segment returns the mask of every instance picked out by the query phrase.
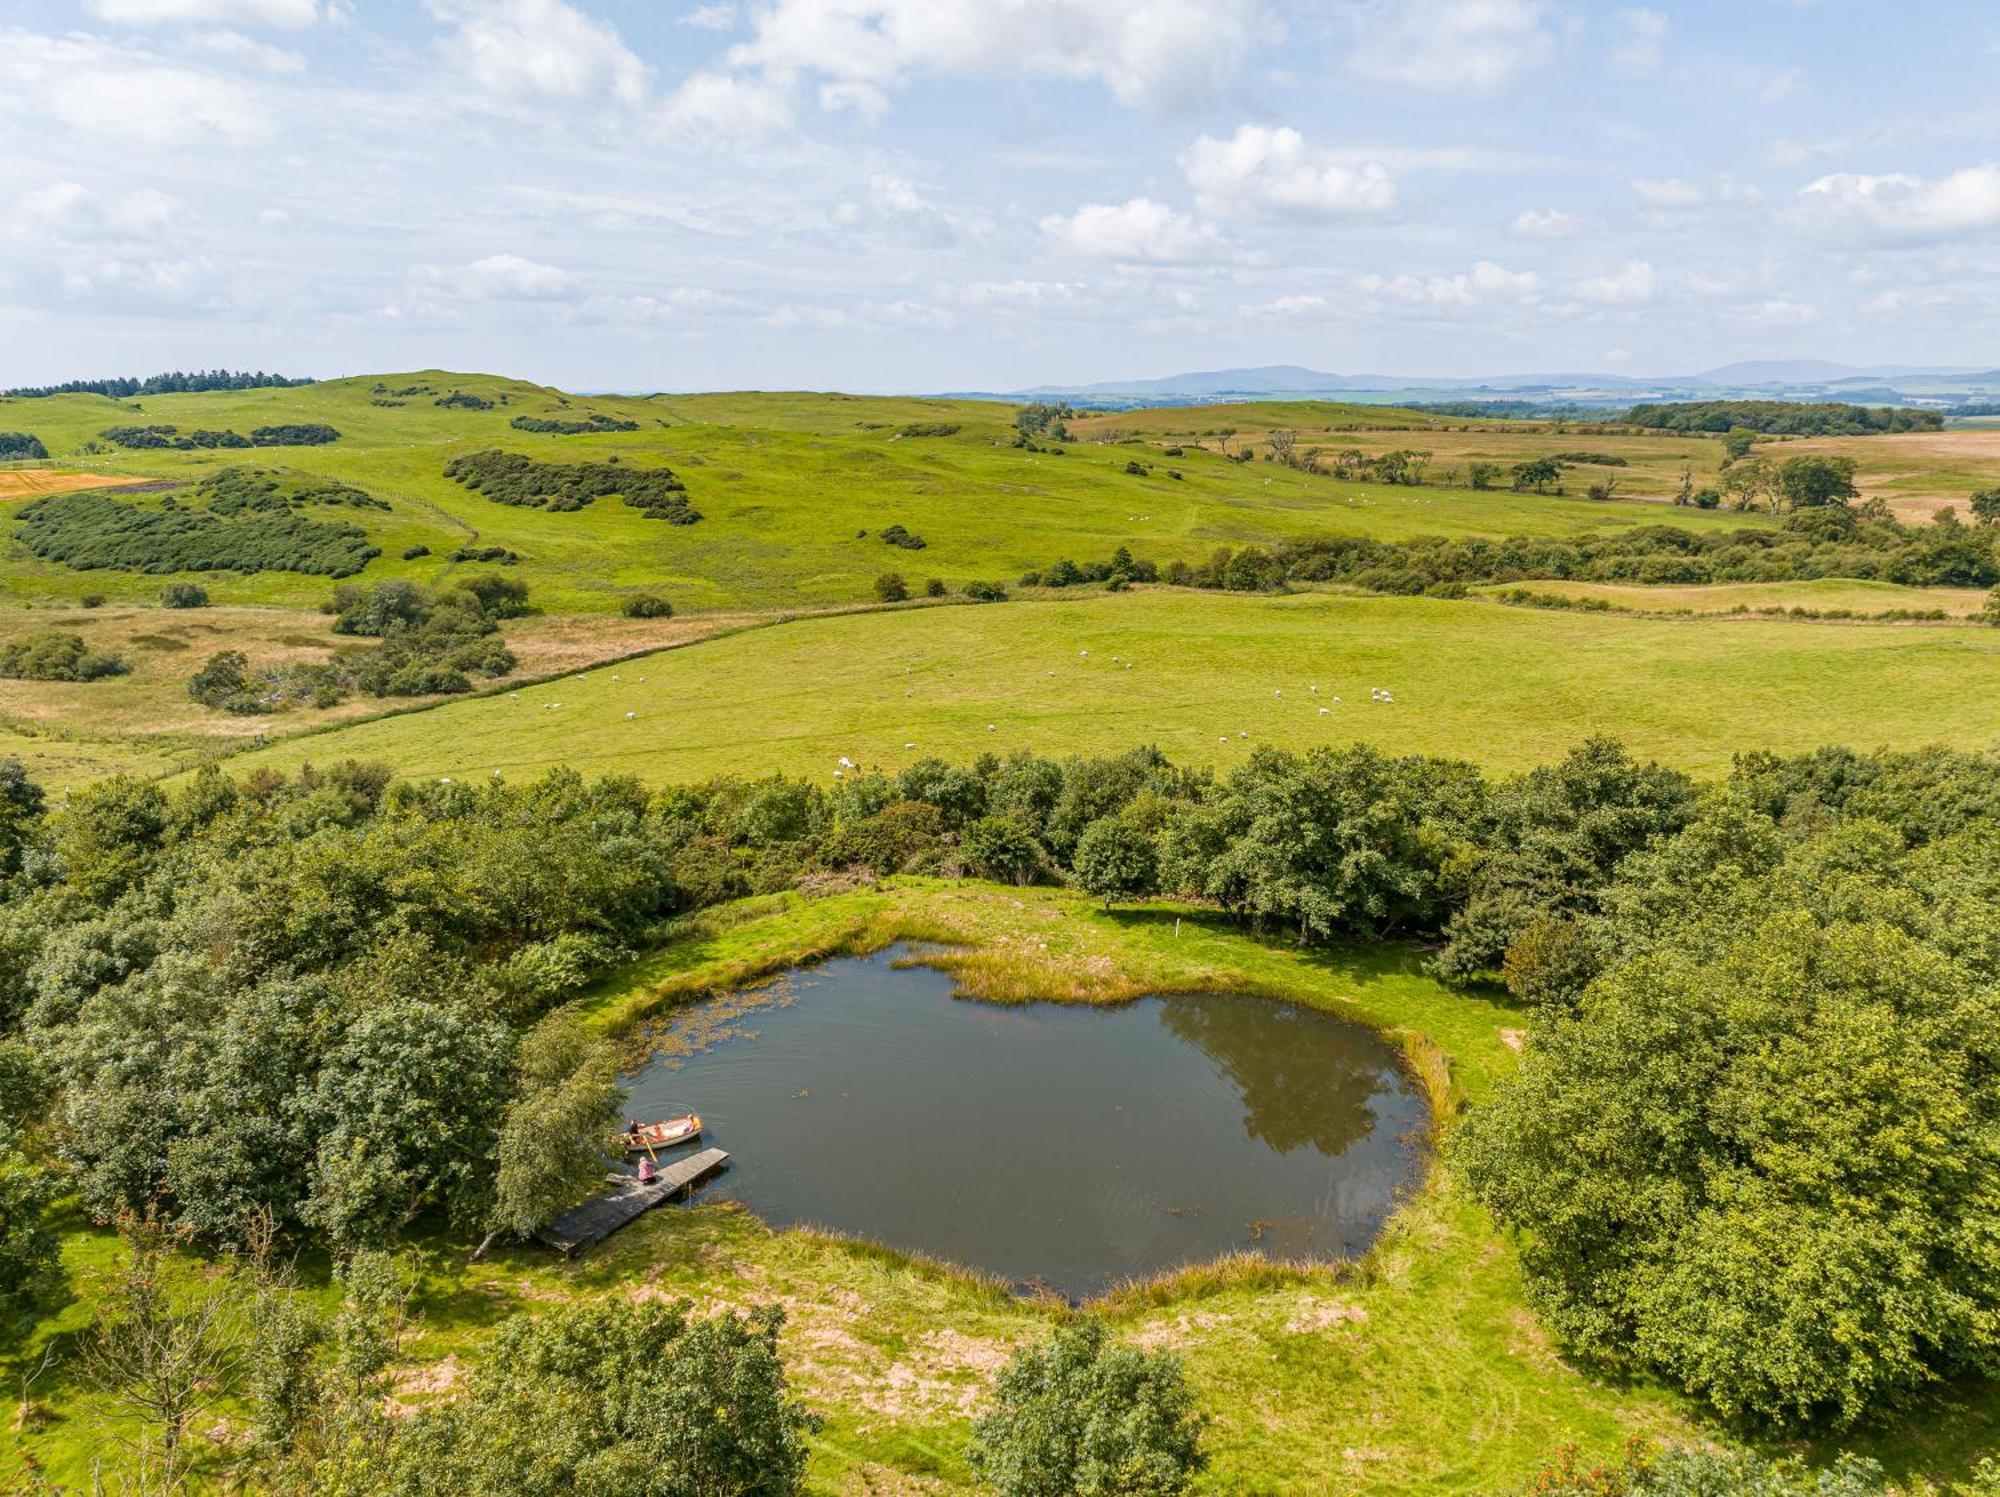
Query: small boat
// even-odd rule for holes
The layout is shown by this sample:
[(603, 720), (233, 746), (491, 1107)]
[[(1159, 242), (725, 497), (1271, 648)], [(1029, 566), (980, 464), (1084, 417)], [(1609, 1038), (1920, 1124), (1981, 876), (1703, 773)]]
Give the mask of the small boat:
[(651, 1153), (659, 1149), (675, 1147), (698, 1139), (702, 1130), (702, 1121), (696, 1113), (681, 1116), (640, 1123), (636, 1127), (620, 1133), (615, 1140), (629, 1153)]

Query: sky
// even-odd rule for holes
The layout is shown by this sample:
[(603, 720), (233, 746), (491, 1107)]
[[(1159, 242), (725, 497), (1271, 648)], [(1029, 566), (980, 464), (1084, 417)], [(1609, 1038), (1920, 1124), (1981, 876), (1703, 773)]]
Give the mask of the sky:
[(835, 388), (860, 391), (995, 390), (1267, 363), (1404, 376), (1580, 371), (1681, 375), (1743, 358), (1821, 357), (1857, 364), (2000, 364), (2000, 6), (1932, 0), (1656, 0), (1644, 6), (1565, 0), (146, 0), (0, 0), (0, 386), (216, 365), (325, 376), (434, 367), (499, 372), (584, 390)]

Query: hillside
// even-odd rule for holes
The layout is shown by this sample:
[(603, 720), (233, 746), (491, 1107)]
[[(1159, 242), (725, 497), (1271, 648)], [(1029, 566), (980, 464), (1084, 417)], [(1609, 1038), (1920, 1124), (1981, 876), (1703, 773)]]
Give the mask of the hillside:
[[(1078, 421), (1062, 454), (1016, 448), (1010, 406), (811, 393), (589, 398), (489, 376), (424, 371), (282, 389), (113, 400), (86, 395), (0, 402), (0, 429), (16, 425), (41, 437), (58, 466), (141, 483), (191, 480), (233, 464), (355, 485), (390, 507), (342, 513), (383, 553), (359, 575), (433, 583), (451, 574), (450, 553), (463, 548), (509, 550), (542, 608), (612, 613), (634, 589), (664, 590), (683, 610), (861, 602), (886, 569), (950, 582), (1010, 578), (1063, 557), (1086, 560), (1125, 545), (1149, 561), (1202, 560), (1216, 548), (1331, 532), (1378, 536), (1560, 534), (1656, 523), (1709, 527), (1746, 521), (1662, 506), (1447, 487), (1444, 455), (1424, 488), (1345, 483), (1265, 462), (1243, 466), (1196, 447), (1175, 458), (1121, 444), (1125, 435), (1158, 449), (1192, 422), (1232, 424), (1215, 409)], [(453, 457), (494, 447), (549, 462), (670, 466), (702, 518), (692, 526), (661, 526), (611, 499), (569, 513), (502, 505), (444, 477)], [(84, 573), (31, 556), (12, 543), (0, 551), (0, 582), (15, 599), (73, 600), (89, 592), (138, 601), (158, 592), (158, 576), (102, 570)], [(119, 425), (244, 433), (278, 423), (325, 423), (341, 435), (325, 445), (193, 450), (86, 450)], [(1434, 445), (1431, 422), (1411, 412), (1275, 404), (1244, 408), (1237, 425), (1394, 424), (1412, 432), (1361, 446)], [(206, 578), (216, 602), (314, 607), (327, 593), (324, 579), (268, 570)], [(1633, 492), (1667, 493), (1683, 462), (1715, 463), (1715, 444), (1688, 439), (1645, 449), (1663, 460)], [(593, 414), (638, 428), (564, 437), (517, 430), (514, 419), (579, 421)], [(925, 539), (921, 552), (885, 547), (879, 533), (896, 524)], [(491, 403), (487, 410), (436, 404), (454, 396)], [(142, 492), (130, 502), (157, 509), (171, 496)], [(1126, 471), (1135, 458), (1151, 466), (1144, 477)]]

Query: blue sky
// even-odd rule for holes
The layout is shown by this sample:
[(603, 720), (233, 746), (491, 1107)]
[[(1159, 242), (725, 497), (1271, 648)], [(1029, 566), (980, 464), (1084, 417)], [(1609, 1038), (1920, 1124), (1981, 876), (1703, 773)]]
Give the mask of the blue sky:
[(1749, 357), (1819, 356), (1855, 362), (2000, 364), (2000, 9), (1979, 4), (1782, 0), (1627, 5), (1558, 0), (485, 0), (0, 0), (0, 384), (217, 364), (329, 375), (437, 365), (508, 372), (578, 388), (1006, 388), (1265, 362), (1406, 375), (1581, 370), (1677, 374)]

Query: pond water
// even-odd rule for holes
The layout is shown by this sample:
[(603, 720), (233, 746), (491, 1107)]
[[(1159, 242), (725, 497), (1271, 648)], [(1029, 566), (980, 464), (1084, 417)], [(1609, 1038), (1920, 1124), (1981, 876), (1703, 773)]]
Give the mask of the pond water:
[(731, 1167), (701, 1198), (738, 1200), (775, 1225), (813, 1223), (1083, 1298), (1125, 1279), (1247, 1248), (1277, 1257), (1335, 1258), (1363, 1250), (1421, 1169), (1427, 1103), (1388, 1042), (1371, 1030), (1311, 1009), (1219, 994), (1149, 998), (1112, 1008), (1059, 1004), (999, 1005), (953, 997), (953, 979), (932, 967), (892, 965), (893, 951), (801, 969), (769, 991), (697, 1006), (678, 1017), (663, 1052), (633, 1078), (627, 1111), (645, 1118), (698, 1110), (710, 1144), (730, 1151)]

